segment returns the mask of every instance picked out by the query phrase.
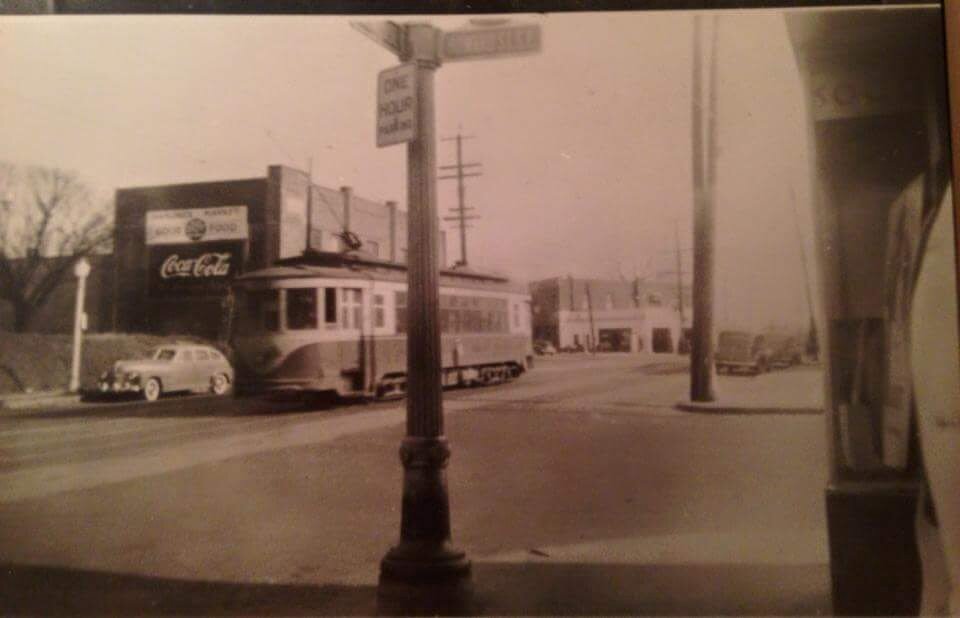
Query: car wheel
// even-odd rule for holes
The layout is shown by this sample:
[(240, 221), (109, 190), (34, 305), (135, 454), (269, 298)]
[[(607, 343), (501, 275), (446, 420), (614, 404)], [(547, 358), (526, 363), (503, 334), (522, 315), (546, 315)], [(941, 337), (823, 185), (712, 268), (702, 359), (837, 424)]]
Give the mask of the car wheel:
[(160, 382), (157, 378), (150, 378), (144, 386), (142, 394), (144, 399), (147, 401), (156, 401), (162, 395), (162, 388)]
[(219, 373), (212, 376), (210, 388), (215, 395), (223, 395), (227, 393), (229, 389), (230, 382), (228, 378), (225, 374)]

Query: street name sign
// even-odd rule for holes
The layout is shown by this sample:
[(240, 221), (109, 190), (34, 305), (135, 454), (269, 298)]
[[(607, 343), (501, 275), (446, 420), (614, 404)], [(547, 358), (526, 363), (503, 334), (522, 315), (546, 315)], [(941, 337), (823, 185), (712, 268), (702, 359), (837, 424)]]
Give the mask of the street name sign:
[(416, 68), (415, 63), (407, 63), (380, 72), (378, 78), (377, 117), (377, 146), (382, 147), (404, 142), (413, 141), (417, 136), (417, 121)]
[(454, 61), (536, 53), (541, 50), (541, 28), (536, 24), (472, 28), (444, 32), (441, 50), (442, 58), (447, 61)]
[(351, 27), (365, 35), (375, 42), (397, 55), (401, 55), (402, 45), (402, 30), (399, 25), (391, 21), (381, 21), (379, 22), (351, 22)]

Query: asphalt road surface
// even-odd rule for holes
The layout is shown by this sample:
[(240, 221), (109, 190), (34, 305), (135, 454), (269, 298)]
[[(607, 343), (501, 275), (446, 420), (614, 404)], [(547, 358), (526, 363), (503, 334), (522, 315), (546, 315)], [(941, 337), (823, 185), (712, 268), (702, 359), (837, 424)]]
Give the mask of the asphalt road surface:
[[(627, 613), (632, 614), (813, 614), (829, 609), (826, 540), (822, 501), (826, 470), (823, 417), (815, 414), (722, 415), (679, 412), (673, 405), (685, 397), (688, 379), (682, 361), (649, 357), (603, 356), (543, 358), (535, 369), (509, 385), (446, 391), (446, 430), (453, 452), (449, 475), (454, 542), (473, 559), (479, 614)], [(151, 404), (132, 402), (0, 415), (0, 609), (7, 613), (189, 613), (370, 614), (379, 560), (398, 536), (401, 471), (396, 451), (403, 433), (404, 402), (348, 403), (319, 410), (233, 398), (178, 397)], [(820, 376), (818, 368), (800, 367), (755, 377), (721, 376), (717, 385), (721, 397), (793, 408), (819, 406)]]

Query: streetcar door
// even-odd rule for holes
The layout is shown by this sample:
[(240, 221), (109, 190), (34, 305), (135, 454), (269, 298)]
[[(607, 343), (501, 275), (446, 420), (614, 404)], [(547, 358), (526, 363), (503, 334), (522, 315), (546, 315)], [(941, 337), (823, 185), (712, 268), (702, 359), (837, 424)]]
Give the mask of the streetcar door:
[(364, 386), (363, 368), (364, 364), (364, 341), (366, 333), (364, 331), (363, 290), (359, 288), (340, 288), (340, 323), (341, 333), (343, 338), (339, 347), (340, 351), (341, 366), (344, 371), (354, 376), (352, 390), (362, 390)]

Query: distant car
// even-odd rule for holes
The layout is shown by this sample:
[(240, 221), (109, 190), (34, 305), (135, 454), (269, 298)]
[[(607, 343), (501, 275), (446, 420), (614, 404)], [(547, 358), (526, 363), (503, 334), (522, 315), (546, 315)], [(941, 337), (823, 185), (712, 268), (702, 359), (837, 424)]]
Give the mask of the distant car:
[(742, 331), (724, 331), (719, 334), (717, 347), (715, 351), (714, 358), (717, 373), (732, 372), (740, 370), (755, 374), (763, 373), (768, 369), (770, 360), (770, 351), (763, 336), (753, 333)]
[(788, 367), (802, 363), (803, 352), (801, 344), (797, 338), (786, 334), (767, 334), (765, 338), (766, 345), (770, 352), (769, 363), (771, 367)]
[(553, 355), (557, 353), (556, 348), (548, 341), (536, 341), (533, 345), (534, 351), (539, 355)]
[(223, 395), (229, 392), (234, 379), (234, 372), (228, 360), (217, 350), (209, 346), (185, 343), (160, 346), (151, 351), (144, 360), (120, 360), (100, 376), (98, 386), (101, 393), (138, 393), (147, 401), (156, 401), (162, 394), (179, 391), (211, 392), (217, 395)]

